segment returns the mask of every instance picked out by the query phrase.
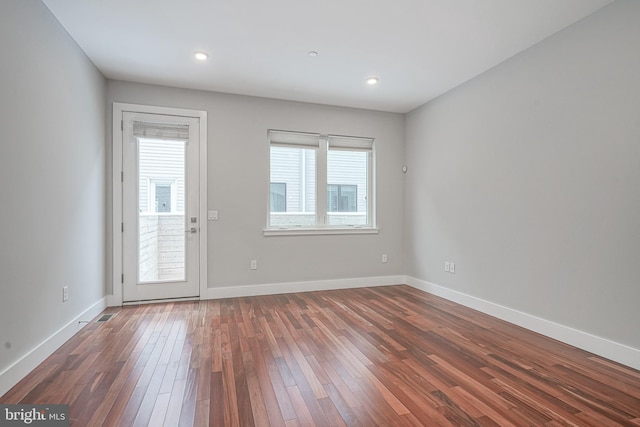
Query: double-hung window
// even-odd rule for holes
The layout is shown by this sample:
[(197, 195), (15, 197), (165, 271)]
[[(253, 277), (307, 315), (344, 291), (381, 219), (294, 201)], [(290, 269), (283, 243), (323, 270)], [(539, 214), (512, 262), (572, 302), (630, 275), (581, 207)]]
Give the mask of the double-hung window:
[(374, 178), (374, 142), (372, 138), (337, 136), (274, 130), (270, 130), (268, 134), (270, 147), (270, 172), (267, 232), (279, 230), (319, 231), (336, 230), (375, 229)]

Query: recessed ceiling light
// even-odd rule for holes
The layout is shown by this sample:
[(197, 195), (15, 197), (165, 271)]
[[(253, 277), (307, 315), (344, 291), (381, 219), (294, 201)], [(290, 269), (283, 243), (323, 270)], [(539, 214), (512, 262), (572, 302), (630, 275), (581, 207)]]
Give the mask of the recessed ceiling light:
[(379, 78), (377, 77), (369, 77), (366, 81), (368, 85), (375, 85), (379, 82)]
[(309, 51), (308, 54), (309, 57), (314, 57), (318, 56), (318, 52), (316, 51)]
[(208, 55), (206, 52), (200, 51), (198, 51), (194, 53), (194, 57), (198, 60), (203, 61), (207, 59), (208, 59)]

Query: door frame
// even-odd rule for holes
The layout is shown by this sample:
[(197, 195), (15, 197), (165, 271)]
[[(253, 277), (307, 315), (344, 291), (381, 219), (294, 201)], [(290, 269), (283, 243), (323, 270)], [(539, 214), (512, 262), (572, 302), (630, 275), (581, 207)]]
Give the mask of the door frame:
[[(112, 293), (109, 303), (110, 306), (123, 306), (123, 237), (122, 233), (123, 215), (123, 189), (122, 185), (124, 132), (122, 119), (124, 112), (131, 112), (191, 117), (199, 119), (199, 219), (200, 234), (199, 243), (199, 299), (206, 299), (207, 283), (207, 243), (208, 237), (207, 228), (208, 224), (207, 217), (207, 114), (206, 111), (113, 102), (112, 135), (112, 215), (111, 234), (112, 252), (112, 269), (111, 273)], [(163, 300), (146, 301), (145, 303), (163, 302)]]

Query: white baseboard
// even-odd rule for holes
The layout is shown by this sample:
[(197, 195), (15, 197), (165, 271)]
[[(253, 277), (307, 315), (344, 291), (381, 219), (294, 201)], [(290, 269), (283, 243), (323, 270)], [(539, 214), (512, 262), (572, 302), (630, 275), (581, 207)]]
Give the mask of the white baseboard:
[(84, 327), (88, 323), (78, 323), (81, 321), (89, 321), (102, 312), (107, 306), (107, 297), (104, 297), (57, 331), (0, 373), (0, 397), (8, 391), (16, 384), (59, 348), (74, 335)]
[(406, 283), (415, 288), (446, 299), (495, 317), (587, 351), (633, 368), (640, 370), (640, 350), (544, 319), (482, 299), (411, 277), (406, 277)]
[(279, 283), (272, 284), (252, 285), (208, 288), (208, 294), (200, 298), (202, 299), (216, 299), (236, 297), (267, 295), (283, 294), (287, 293), (342, 289), (365, 287), (393, 285), (406, 283), (406, 276), (399, 275), (397, 276), (388, 276), (359, 278), (297, 282)]

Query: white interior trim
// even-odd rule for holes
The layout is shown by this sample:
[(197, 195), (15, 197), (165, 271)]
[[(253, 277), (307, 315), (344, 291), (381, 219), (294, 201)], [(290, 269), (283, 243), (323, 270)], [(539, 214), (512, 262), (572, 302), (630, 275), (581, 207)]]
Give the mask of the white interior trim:
[(415, 288), (457, 303), (522, 327), (606, 358), (636, 369), (640, 369), (640, 350), (560, 324), (466, 294), (448, 288), (411, 277), (407, 277), (405, 283)]
[(123, 221), (122, 202), (122, 185), (121, 176), (123, 169), (123, 154), (122, 121), (123, 113), (127, 108), (128, 104), (113, 103), (112, 131), (112, 230), (111, 234), (112, 244), (112, 294), (108, 304), (111, 306), (121, 306), (123, 301), (121, 277), (123, 273), (122, 252), (122, 247), (123, 237), (120, 231), (121, 225)]
[(207, 112), (205, 111), (122, 103), (114, 102), (113, 107), (112, 140), (112, 276), (112, 295), (108, 297), (109, 306), (121, 306), (123, 302), (123, 293), (121, 279), (121, 275), (123, 271), (122, 256), (122, 234), (119, 230), (123, 221), (121, 175), (123, 168), (122, 160), (123, 152), (123, 138), (121, 120), (125, 111), (132, 112), (190, 117), (199, 118), (200, 145), (199, 150), (199, 219), (200, 234), (199, 245), (199, 266), (200, 296), (207, 295), (207, 237), (208, 233), (207, 208)]
[(196, 301), (200, 301), (200, 297), (187, 297), (183, 298), (159, 299), (151, 300), (135, 301), (131, 301), (123, 302), (121, 306), (133, 306), (153, 304), (172, 303), (181, 302)]
[(398, 275), (396, 276), (389, 276), (358, 278), (328, 280), (297, 282), (278, 283), (268, 284), (236, 286), (209, 288), (206, 299), (214, 299), (238, 297), (283, 294), (289, 293), (328, 290), (345, 289), (393, 285), (405, 283), (406, 276)]
[(377, 228), (362, 226), (364, 227), (339, 227), (307, 228), (303, 227), (295, 228), (267, 228), (263, 229), (263, 236), (288, 236), (295, 235), (293, 236), (310, 235), (325, 235), (370, 234), (379, 234), (379, 229)]
[(67, 341), (88, 324), (79, 322), (89, 322), (103, 311), (107, 306), (107, 296), (98, 301), (27, 353), (0, 373), (0, 397), (8, 391), (21, 380), (25, 377), (41, 363), (58, 349)]
[(208, 288), (208, 217), (207, 213), (208, 209), (207, 184), (208, 186), (208, 154), (207, 150), (208, 144), (207, 138), (208, 132), (208, 116), (206, 111), (197, 111), (199, 119), (199, 141), (200, 145), (199, 150), (199, 187), (200, 191), (199, 198), (199, 224), (200, 230), (199, 247), (199, 269), (200, 291), (200, 297), (207, 294)]

